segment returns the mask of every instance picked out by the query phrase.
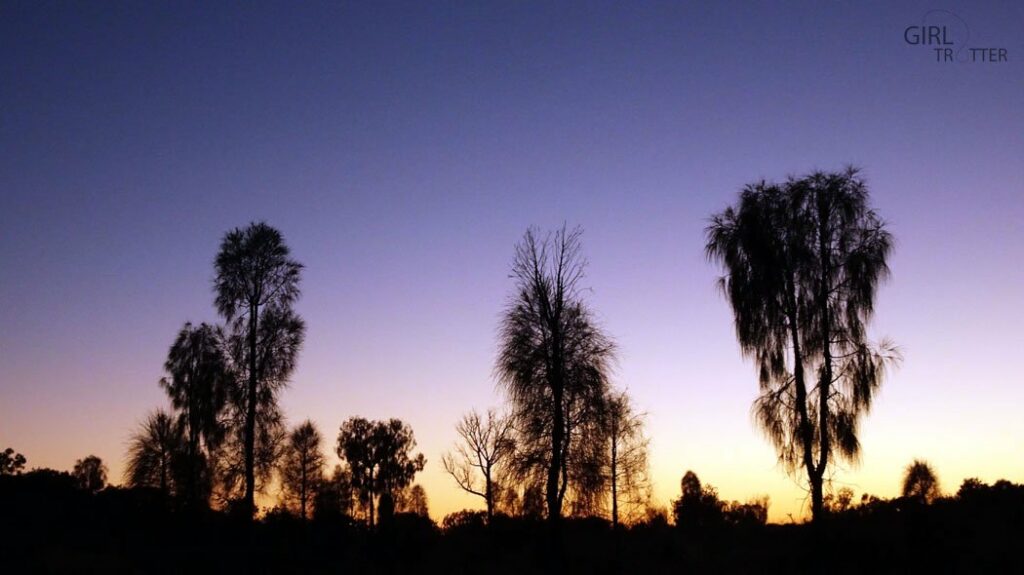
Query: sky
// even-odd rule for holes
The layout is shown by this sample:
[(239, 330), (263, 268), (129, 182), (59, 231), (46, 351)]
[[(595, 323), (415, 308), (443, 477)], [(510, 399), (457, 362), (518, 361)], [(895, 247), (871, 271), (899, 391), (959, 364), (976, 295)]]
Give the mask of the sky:
[[(29, 467), (71, 468), (77, 458), (98, 454), (118, 483), (129, 434), (149, 411), (169, 404), (158, 384), (167, 350), (184, 322), (218, 321), (212, 294), (213, 260), (224, 232), (261, 219), (278, 228), (304, 268), (298, 311), (307, 323), (306, 343), (281, 405), (292, 425), (310, 417), (321, 430), (331, 464), (339, 425), (350, 416), (402, 419), (411, 425), (428, 465), (420, 475), (435, 517), (483, 502), (460, 491), (439, 465), (463, 413), (504, 403), (493, 374), (499, 317), (513, 287), (509, 275), (514, 246), (528, 227), (581, 226), (588, 266), (586, 297), (620, 348), (614, 379), (646, 414), (656, 503), (668, 506), (688, 468), (735, 501), (768, 493), (774, 522), (805, 516), (806, 492), (778, 466), (774, 451), (752, 424), (749, 408), (758, 391), (754, 366), (739, 354), (728, 304), (714, 286), (720, 271), (703, 258), (704, 226), (748, 183), (853, 164), (863, 168), (874, 205), (896, 238), (891, 280), (880, 288), (872, 337), (892, 337), (905, 354), (862, 426), (863, 460), (837, 468), (834, 485), (888, 497), (897, 494), (902, 470), (914, 457), (931, 461), (946, 492), (954, 492), (964, 477), (1024, 481), (1024, 378), (1020, 371), (1024, 318), (1024, 7), (1014, 2), (494, 3), (106, 3), (17, 1), (0, 3), (0, 444), (25, 454)], [(960, 61), (940, 62), (934, 47), (907, 43), (906, 27), (944, 24)], [(1006, 62), (969, 61), (971, 47), (1005, 49)]]

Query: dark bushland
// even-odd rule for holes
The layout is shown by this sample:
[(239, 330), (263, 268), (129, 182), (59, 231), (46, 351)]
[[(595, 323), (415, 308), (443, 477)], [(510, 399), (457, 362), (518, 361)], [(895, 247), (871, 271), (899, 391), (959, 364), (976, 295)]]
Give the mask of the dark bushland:
[(575, 573), (760, 572), (830, 570), (840, 572), (891, 571), (1022, 572), (1024, 564), (1018, 545), (1024, 536), (1024, 486), (1002, 481), (989, 485), (968, 479), (955, 497), (940, 498), (929, 504), (908, 497), (886, 500), (868, 497), (842, 511), (832, 511), (819, 524), (762, 525), (755, 522), (722, 521), (705, 528), (676, 527), (660, 520), (614, 529), (605, 519), (565, 519), (556, 526), (542, 520), (496, 516), (488, 526), (483, 512), (465, 512), (449, 515), (440, 527), (423, 516), (397, 512), (373, 530), (342, 515), (322, 515), (306, 521), (288, 513), (270, 512), (254, 523), (243, 516), (176, 505), (155, 489), (106, 488), (94, 494), (82, 488), (69, 473), (38, 469), (19, 476), (0, 476), (0, 495), (7, 564), (15, 572), (259, 572), (518, 573), (549, 572)]

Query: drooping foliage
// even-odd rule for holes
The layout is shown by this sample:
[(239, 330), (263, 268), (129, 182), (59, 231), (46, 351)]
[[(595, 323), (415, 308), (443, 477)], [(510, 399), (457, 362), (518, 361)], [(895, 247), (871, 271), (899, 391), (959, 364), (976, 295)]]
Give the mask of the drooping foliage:
[(585, 504), (595, 491), (592, 480), (597, 466), (579, 446), (591, 445), (600, 426), (594, 423), (599, 419), (607, 393), (610, 365), (614, 357), (614, 344), (598, 325), (581, 294), (586, 262), (581, 253), (580, 231), (563, 228), (541, 239), (537, 230), (530, 228), (516, 248), (512, 271), (515, 288), (502, 317), (496, 374), (511, 403), (517, 436), (517, 470), (522, 485), (542, 485), (548, 518), (555, 523), (563, 515), (563, 504), (572, 484), (572, 497)]
[(819, 172), (778, 185), (763, 182), (745, 187), (737, 204), (714, 216), (707, 230), (706, 254), (725, 269), (720, 285), (733, 309), (737, 336), (743, 353), (753, 358), (758, 369), (761, 394), (753, 406), (753, 418), (777, 450), (781, 464), (791, 473), (802, 467), (811, 487), (814, 516), (819, 517), (823, 509), (823, 484), (827, 468), (838, 460), (856, 464), (860, 455), (859, 426), (862, 416), (869, 412), (887, 367), (899, 359), (898, 351), (888, 340), (874, 346), (867, 340), (866, 325), (872, 318), (877, 287), (890, 274), (887, 263), (893, 241), (883, 220), (870, 208), (868, 188), (856, 169), (834, 173)]
[(184, 437), (185, 447), (179, 462), (183, 476), (180, 494), (187, 504), (207, 504), (212, 487), (212, 471), (210, 464), (225, 435), (224, 413), (227, 403), (227, 396), (232, 380), (224, 352), (223, 335), (219, 329), (205, 323), (195, 326), (188, 322), (180, 331), (170, 349), (164, 368), (168, 375), (159, 382), (170, 397), (177, 416), (176, 423)]
[(181, 477), (179, 462), (186, 448), (181, 429), (170, 414), (162, 410), (156, 410), (147, 416), (130, 438), (124, 475), (124, 481), (131, 487), (157, 488), (164, 496), (177, 495)]

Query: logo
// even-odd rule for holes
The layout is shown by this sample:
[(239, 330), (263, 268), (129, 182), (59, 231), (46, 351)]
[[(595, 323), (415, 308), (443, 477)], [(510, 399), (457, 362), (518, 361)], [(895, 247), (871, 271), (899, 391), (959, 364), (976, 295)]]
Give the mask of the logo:
[(1008, 61), (1008, 50), (1004, 47), (983, 46), (972, 43), (971, 32), (966, 22), (955, 13), (945, 10), (931, 10), (924, 15), (921, 25), (907, 26), (903, 32), (903, 39), (907, 45), (931, 49), (935, 61), (941, 63), (1000, 63)]

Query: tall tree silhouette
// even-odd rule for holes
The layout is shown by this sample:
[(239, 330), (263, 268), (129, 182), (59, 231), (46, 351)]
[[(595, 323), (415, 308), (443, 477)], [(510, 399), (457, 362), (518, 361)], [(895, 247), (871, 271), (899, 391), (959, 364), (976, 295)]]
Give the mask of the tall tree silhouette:
[(350, 466), (352, 487), (358, 491), (360, 501), (367, 506), (370, 526), (374, 527), (376, 520), (376, 504), (378, 499), (385, 498), (392, 511), (394, 507), (394, 497), (397, 491), (406, 488), (412, 481), (416, 473), (424, 468), (426, 461), (422, 454), (412, 455), (416, 444), (412, 429), (397, 418), (386, 421), (371, 421), (358, 417), (352, 417), (342, 425), (338, 436), (337, 453)]
[(282, 486), (286, 496), (297, 504), (302, 519), (307, 519), (307, 508), (313, 501), (323, 477), (324, 458), (321, 449), (321, 437), (319, 432), (310, 420), (306, 420), (292, 431), (289, 435), (281, 467)]
[(102, 489), (106, 485), (107, 475), (107, 469), (100, 458), (94, 455), (90, 455), (82, 459), (76, 461), (72, 473), (78, 484), (84, 490), (94, 493)]
[(146, 419), (132, 435), (130, 439), (124, 476), (124, 480), (130, 487), (148, 487), (158, 489), (165, 497), (176, 491), (176, 462), (185, 448), (181, 430), (170, 414), (162, 410), (157, 410), (148, 415)]
[(937, 476), (929, 463), (923, 460), (916, 459), (905, 469), (902, 487), (902, 496), (924, 503), (929, 504), (942, 495)]
[(576, 431), (597, 416), (606, 393), (609, 364), (614, 356), (614, 344), (595, 323), (589, 308), (582, 299), (580, 282), (584, 276), (586, 262), (581, 253), (580, 228), (569, 231), (564, 227), (541, 239), (532, 227), (516, 247), (512, 268), (515, 290), (503, 315), (500, 331), (500, 348), (495, 371), (513, 406), (520, 450), (527, 469), (537, 470), (542, 476), (549, 522), (557, 523), (562, 515), (563, 503), (568, 486)]
[(178, 414), (178, 423), (187, 441), (181, 463), (184, 483), (181, 487), (181, 495), (187, 504), (204, 504), (209, 500), (210, 484), (209, 454), (220, 445), (224, 434), (222, 415), (225, 408), (230, 377), (224, 353), (223, 337), (218, 329), (205, 323), (195, 326), (187, 322), (180, 331), (170, 349), (164, 368), (168, 376), (161, 379), (160, 384), (167, 391)]
[(737, 204), (714, 216), (707, 230), (706, 253), (710, 259), (719, 262), (727, 273), (719, 282), (733, 309), (737, 335), (743, 354), (753, 357), (758, 367), (761, 392), (753, 407), (754, 418), (778, 452), (782, 463), (791, 474), (802, 466), (810, 484), (813, 516), (818, 519), (823, 513), (823, 484), (826, 471), (836, 458), (855, 463), (859, 456), (858, 426), (861, 416), (867, 413), (882, 381), (886, 366), (899, 358), (896, 348), (886, 341), (876, 348), (868, 344), (864, 330), (874, 311), (874, 298), (879, 283), (889, 274), (887, 260), (893, 241), (883, 222), (869, 206), (868, 189), (856, 169), (835, 173), (816, 173), (778, 185), (763, 182), (745, 187)]
[(515, 445), (513, 438), (512, 418), (498, 414), (491, 408), (484, 419), (474, 410), (463, 417), (455, 428), (461, 440), (456, 445), (454, 454), (450, 452), (441, 457), (444, 470), (451, 475), (461, 489), (471, 494), (484, 498), (488, 522), (492, 520), (498, 495), (499, 479), (504, 475), (505, 467), (514, 455)]
[[(227, 232), (215, 261), (216, 276), (214, 282), (217, 308), (232, 329), (232, 356), (236, 373), (240, 380), (234, 389), (233, 404), (238, 413), (240, 441), (243, 455), (244, 487), (243, 503), (251, 513), (254, 509), (257, 466), (257, 440), (275, 437), (268, 429), (258, 429), (261, 422), (268, 426), (280, 419), (276, 407), (276, 393), (286, 382), (294, 368), (304, 334), (304, 322), (292, 311), (292, 305), (300, 295), (299, 284), (302, 265), (291, 258), (289, 250), (279, 231), (262, 222)], [(268, 449), (263, 449), (263, 453), (273, 453)]]

